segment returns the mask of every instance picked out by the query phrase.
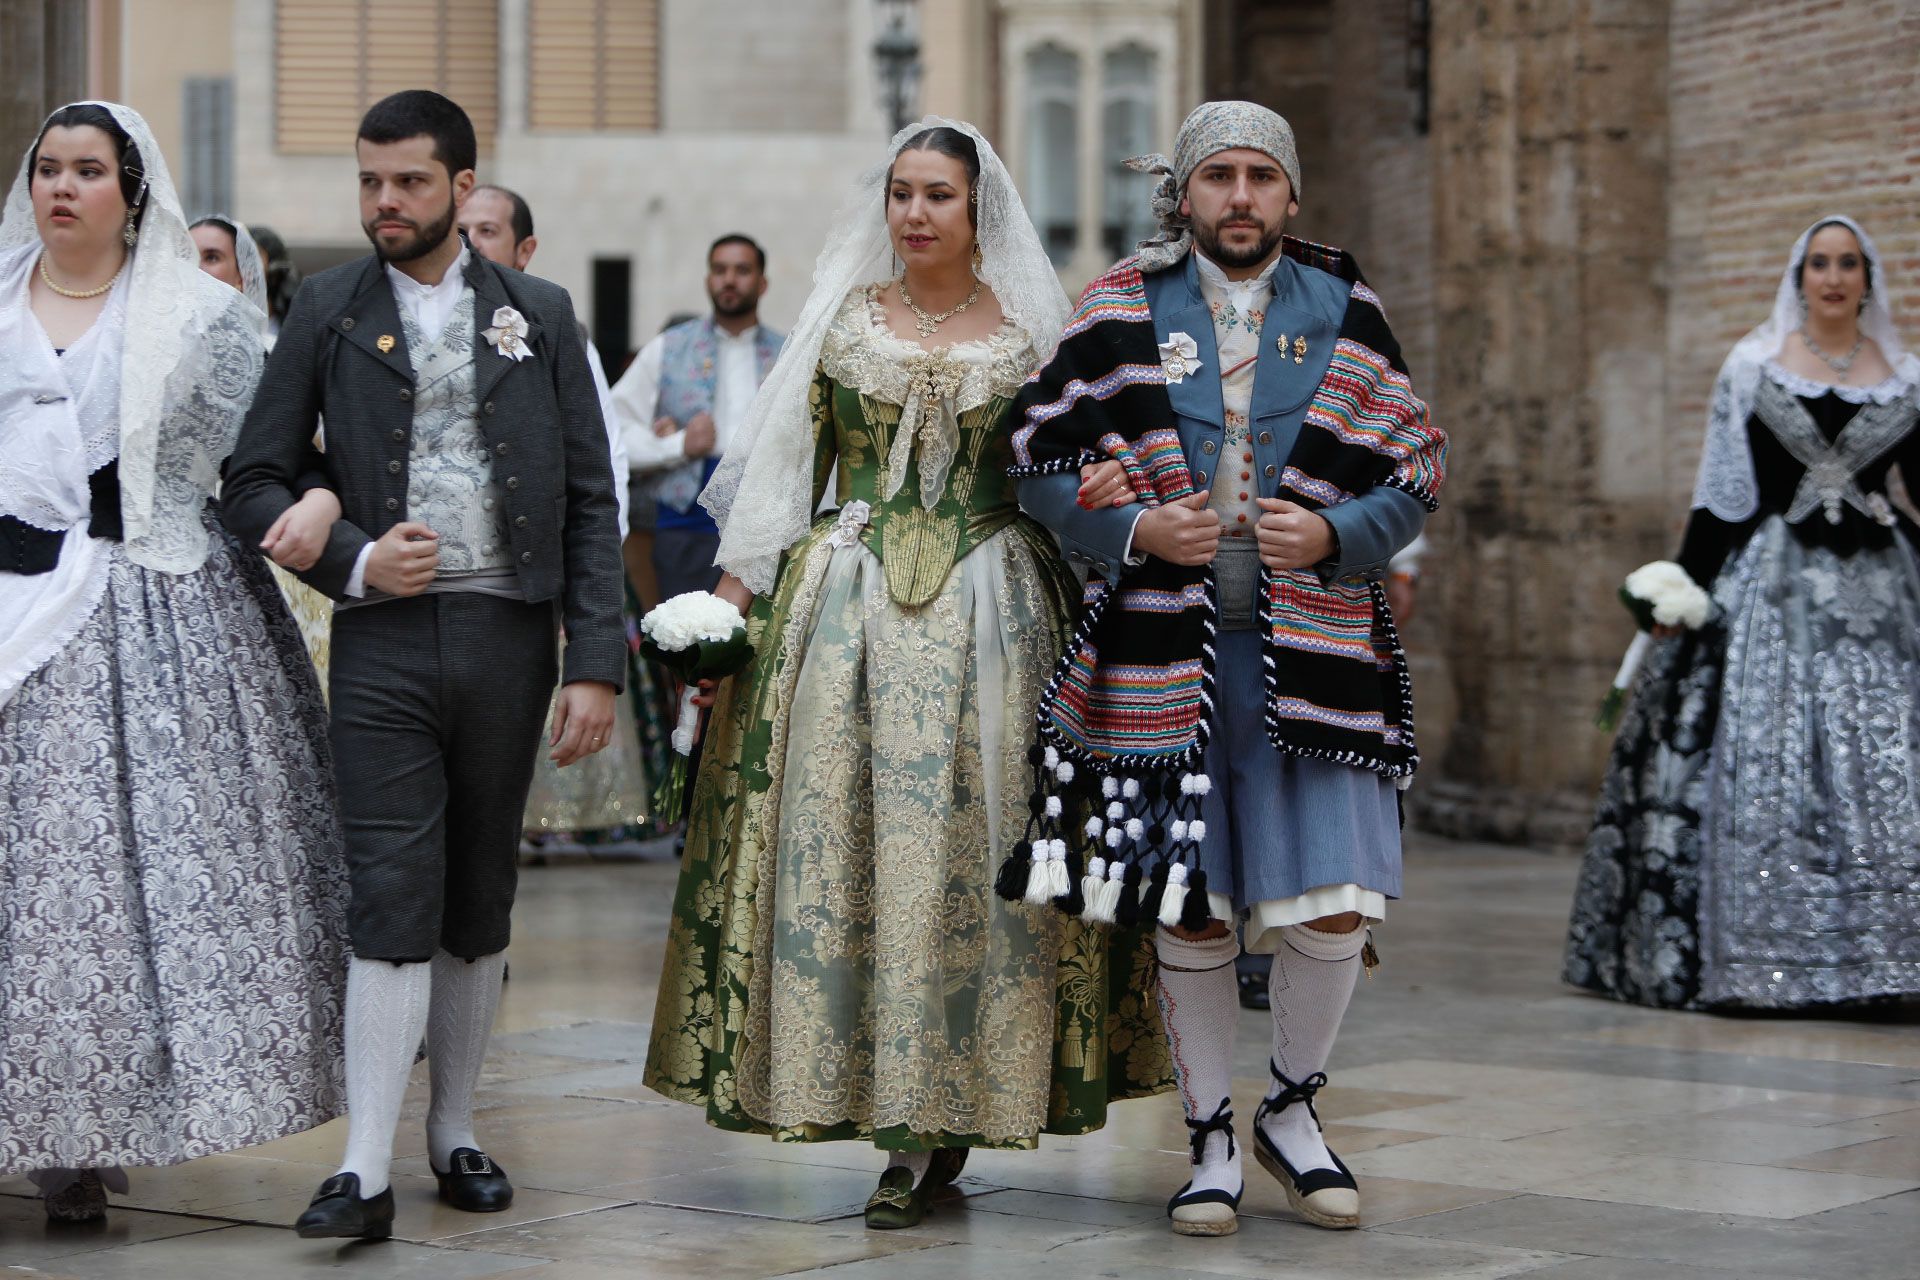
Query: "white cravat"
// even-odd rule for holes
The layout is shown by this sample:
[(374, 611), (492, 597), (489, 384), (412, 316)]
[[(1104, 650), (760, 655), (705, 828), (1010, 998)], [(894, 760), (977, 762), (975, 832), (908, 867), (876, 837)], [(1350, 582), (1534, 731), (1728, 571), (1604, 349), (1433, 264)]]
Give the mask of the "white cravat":
[[(458, 255), (437, 284), (425, 284), (404, 273), (391, 263), (386, 264), (385, 270), (397, 303), (414, 321), (429, 344), (437, 343), (446, 325), (452, 317), (465, 287), (465, 270), (470, 260), (470, 251), (463, 241)], [(425, 353), (413, 353), (416, 357)]]

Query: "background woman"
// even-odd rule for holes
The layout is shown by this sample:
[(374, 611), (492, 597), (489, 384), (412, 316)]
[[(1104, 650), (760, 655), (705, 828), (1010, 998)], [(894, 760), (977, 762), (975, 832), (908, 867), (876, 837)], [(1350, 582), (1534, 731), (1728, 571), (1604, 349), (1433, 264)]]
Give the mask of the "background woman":
[[(1015, 392), (1056, 343), (1068, 305), (1003, 165), (972, 127), (931, 119), (896, 135), (886, 164), (865, 176), (816, 267), (816, 289), (749, 415), (747, 447), (732, 449), (702, 500), (721, 522), (722, 593), (742, 606), (759, 656), (720, 693), (694, 798), (646, 1080), (666, 1095), (706, 1106), (712, 1124), (795, 1140), (865, 1139), (892, 1156), (866, 1212), (869, 1227), (915, 1224), (934, 1192), (957, 1176), (968, 1147), (1032, 1148), (1042, 1130), (1072, 1134), (1099, 1127), (1109, 1099), (1164, 1087), (1167, 1064), (1150, 1009), (1132, 997), (1109, 1023), (1107, 938), (1053, 912), (1000, 901), (991, 880), (1025, 825), (1031, 710), (1064, 642), (1074, 585), (1050, 538), (1016, 508), (1003, 421)], [(1113, 950), (1123, 964), (1144, 952), (1123, 932)], [(831, 481), (839, 512), (811, 518)], [(1128, 972), (1115, 990), (1148, 989)]]
[(1920, 676), (1920, 568), (1913, 524), (1887, 500), (1888, 469), (1897, 462), (1910, 485), (1920, 480), (1920, 360), (1904, 352), (1888, 312), (1886, 266), (1868, 235), (1848, 217), (1820, 220), (1793, 245), (1770, 319), (1735, 346), (1718, 378), (1681, 564), (1715, 601), (1708, 625), (1657, 644), (1622, 718), (1575, 901), (1565, 969), (1567, 980), (1619, 999), (1667, 1007), (1788, 1008), (1920, 994)]
[(95, 1218), (104, 1210), (103, 1176), (124, 1189), (117, 1165), (165, 1164), (267, 1141), (317, 1125), (338, 1114), (345, 893), (321, 699), (299, 637), (255, 559), (211, 534), (206, 504), (261, 371), (260, 314), (238, 293), (203, 274), (167, 170), (144, 120), (126, 107), (88, 102), (55, 111), (27, 156), (0, 223), (0, 676), (0, 1175), (33, 1170), (55, 1218)]

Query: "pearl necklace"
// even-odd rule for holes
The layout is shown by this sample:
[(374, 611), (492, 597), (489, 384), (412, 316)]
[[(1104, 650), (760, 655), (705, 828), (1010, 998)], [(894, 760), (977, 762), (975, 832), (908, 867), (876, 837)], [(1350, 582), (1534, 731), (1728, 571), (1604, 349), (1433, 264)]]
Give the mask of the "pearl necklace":
[(1863, 334), (1857, 336), (1852, 347), (1844, 357), (1831, 357), (1820, 347), (1805, 329), (1801, 327), (1799, 331), (1805, 345), (1811, 353), (1822, 360), (1836, 375), (1845, 376), (1863, 348), (1865, 339)]
[(39, 272), (45, 284), (57, 294), (68, 299), (84, 300), (98, 297), (111, 289), (125, 270), (126, 262), (124, 258), (121, 265), (107, 282), (94, 289), (82, 291), (69, 290), (56, 283), (48, 271), (46, 263), (46, 255), (42, 253), (39, 263)]
[(899, 293), (902, 301), (916, 315), (916, 327), (920, 336), (924, 338), (933, 336), (939, 325), (963, 312), (979, 298), (981, 290), (981, 282), (976, 278), (972, 290), (965, 300), (945, 312), (930, 314), (915, 303), (907, 289), (904, 274), (899, 279)]

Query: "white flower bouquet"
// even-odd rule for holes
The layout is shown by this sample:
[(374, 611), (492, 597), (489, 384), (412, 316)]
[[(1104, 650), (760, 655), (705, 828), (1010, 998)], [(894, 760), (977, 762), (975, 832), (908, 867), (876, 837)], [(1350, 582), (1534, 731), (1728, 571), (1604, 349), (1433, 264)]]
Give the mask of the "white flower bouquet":
[(685, 683), (671, 740), (677, 758), (653, 798), (654, 811), (664, 822), (678, 821), (686, 791), (688, 764), (698, 732), (699, 710), (694, 704), (699, 679), (721, 679), (743, 670), (754, 654), (738, 607), (709, 592), (688, 592), (673, 597), (647, 613), (642, 620), (642, 655), (673, 673)]
[(1656, 626), (1679, 627), (1695, 631), (1707, 622), (1711, 605), (1709, 596), (1677, 563), (1662, 560), (1648, 563), (1628, 575), (1619, 592), (1620, 599), (1633, 616), (1639, 629), (1629, 648), (1596, 717), (1596, 726), (1609, 732), (1615, 727), (1628, 690), (1652, 642), (1652, 632)]

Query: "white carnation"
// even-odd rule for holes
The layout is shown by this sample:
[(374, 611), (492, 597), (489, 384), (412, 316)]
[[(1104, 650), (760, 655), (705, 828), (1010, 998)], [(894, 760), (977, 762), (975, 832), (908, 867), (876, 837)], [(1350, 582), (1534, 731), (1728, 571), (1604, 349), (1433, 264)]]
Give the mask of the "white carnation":
[(1655, 623), (1665, 626), (1681, 626), (1695, 630), (1706, 622), (1710, 609), (1710, 600), (1706, 592), (1695, 583), (1681, 566), (1671, 561), (1654, 561), (1628, 575), (1624, 584), (1627, 594), (1651, 605)]
[(662, 649), (671, 652), (682, 652), (702, 642), (723, 642), (745, 627), (738, 607), (709, 592), (688, 592), (671, 598), (647, 613), (642, 620), (642, 632)]

